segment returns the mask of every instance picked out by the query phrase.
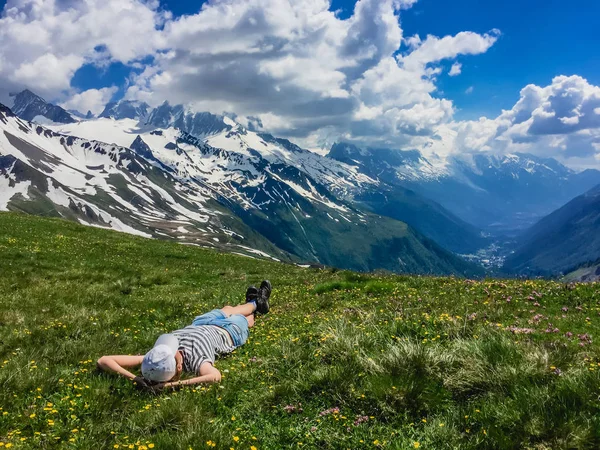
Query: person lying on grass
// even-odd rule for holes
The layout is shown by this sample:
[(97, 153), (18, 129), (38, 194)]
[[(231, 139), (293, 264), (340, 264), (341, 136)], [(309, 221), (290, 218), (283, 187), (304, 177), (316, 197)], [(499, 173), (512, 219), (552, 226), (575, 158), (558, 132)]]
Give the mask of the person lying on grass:
[[(259, 289), (251, 285), (246, 292), (246, 303), (238, 306), (226, 306), (221, 309), (216, 309), (195, 318), (190, 326), (160, 336), (150, 351), (144, 355), (117, 355), (103, 356), (97, 361), (98, 368), (104, 371), (113, 372), (132, 380), (140, 389), (156, 392), (168, 387), (175, 387), (205, 383), (220, 382), (222, 373), (214, 366), (216, 355), (229, 353), (246, 342), (250, 329), (254, 324), (254, 313), (265, 314), (269, 311), (269, 299), (271, 292), (271, 283), (265, 279), (261, 284)], [(193, 378), (178, 380), (183, 370), (197, 376)], [(140, 364), (142, 376), (136, 376), (127, 369), (139, 366)]]

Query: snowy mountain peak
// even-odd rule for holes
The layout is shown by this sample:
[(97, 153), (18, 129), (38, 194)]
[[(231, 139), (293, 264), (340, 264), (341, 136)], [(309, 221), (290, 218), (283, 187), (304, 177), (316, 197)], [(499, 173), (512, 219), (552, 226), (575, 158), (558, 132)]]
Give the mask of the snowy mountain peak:
[(359, 147), (350, 143), (341, 142), (333, 144), (327, 156), (354, 166), (362, 167), (370, 176), (403, 180), (423, 180), (436, 179), (448, 175), (448, 169), (446, 161), (428, 160), (417, 150), (400, 150), (381, 148)]
[(178, 119), (183, 112), (183, 106), (181, 105), (171, 106), (168, 101), (166, 101), (158, 107), (152, 110), (148, 116), (145, 123), (159, 128), (168, 128), (174, 121)]
[(183, 105), (170, 105), (166, 100), (163, 104), (151, 111), (145, 122), (146, 125), (161, 128), (166, 128), (173, 127), (186, 132), (199, 138), (203, 138), (221, 133), (221, 132), (232, 130), (237, 124), (230, 118), (213, 114), (208, 112), (194, 112), (190, 109), (186, 109)]
[(17, 116), (25, 120), (32, 121), (40, 118), (44, 118), (48, 121), (56, 123), (73, 123), (77, 121), (64, 109), (58, 106), (49, 103), (41, 97), (26, 88), (21, 92), (14, 95), (14, 104), (12, 110)]
[(148, 103), (128, 100), (119, 100), (121, 101), (108, 103), (105, 108), (99, 116), (101, 118), (112, 118), (117, 120), (124, 119), (129, 119), (144, 120), (148, 114), (150, 107)]
[(483, 173), (490, 170), (495, 170), (515, 178), (522, 176), (547, 176), (564, 178), (576, 173), (560, 163), (556, 160), (551, 158), (544, 158), (525, 153), (513, 153), (501, 155), (496, 155), (485, 153), (479, 153), (481, 154), (457, 156), (453, 158), (455, 162), (458, 162), (463, 165), (470, 165), (473, 171), (479, 173)]
[(464, 220), (487, 230), (506, 230), (510, 232), (529, 226), (542, 216), (547, 214), (600, 181), (600, 172), (592, 170), (577, 173), (551, 158), (544, 158), (524, 153), (516, 153), (501, 155), (486, 153), (470, 153), (441, 157), (430, 151), (427, 156), (417, 151), (402, 151), (391, 149), (360, 148), (349, 143), (338, 143), (333, 146), (328, 156), (355, 167), (359, 172), (386, 183), (410, 189), (437, 202)]

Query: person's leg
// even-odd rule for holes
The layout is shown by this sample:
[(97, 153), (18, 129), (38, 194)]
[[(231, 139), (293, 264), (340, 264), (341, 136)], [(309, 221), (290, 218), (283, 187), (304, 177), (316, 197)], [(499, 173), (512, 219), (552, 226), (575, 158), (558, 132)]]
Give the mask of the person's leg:
[(247, 317), (253, 315), (256, 309), (256, 305), (252, 302), (241, 305), (233, 306), (225, 306), (220, 310), (228, 317), (235, 314), (243, 315)]
[(229, 332), (236, 347), (244, 344), (249, 336), (249, 328), (254, 325), (254, 314), (246, 315), (242, 314), (249, 311), (239, 310), (235, 307), (231, 307), (231, 310), (235, 312), (224, 319), (214, 324), (220, 326)]
[(211, 324), (214, 320), (221, 319), (225, 317), (224, 313), (218, 309), (213, 310), (198, 316), (192, 321), (192, 325), (198, 326)]

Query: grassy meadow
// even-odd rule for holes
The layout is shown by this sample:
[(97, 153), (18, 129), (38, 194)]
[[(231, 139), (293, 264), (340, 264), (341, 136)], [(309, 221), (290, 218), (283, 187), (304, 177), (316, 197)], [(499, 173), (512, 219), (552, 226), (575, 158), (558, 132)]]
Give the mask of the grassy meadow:
[[(427, 449), (600, 448), (600, 350), (596, 341), (600, 328), (600, 284), (565, 284), (547, 281), (485, 280), (361, 274), (332, 270), (309, 269), (226, 254), (170, 242), (144, 239), (58, 220), (2, 212), (0, 216), (0, 448), (149, 449)], [(104, 354), (144, 354), (159, 334), (189, 324), (195, 315), (215, 307), (242, 302), (246, 286), (268, 277), (274, 285), (271, 314), (258, 319), (247, 344), (216, 364), (224, 376), (220, 384), (152, 395), (137, 391), (128, 380), (96, 372), (95, 361)]]

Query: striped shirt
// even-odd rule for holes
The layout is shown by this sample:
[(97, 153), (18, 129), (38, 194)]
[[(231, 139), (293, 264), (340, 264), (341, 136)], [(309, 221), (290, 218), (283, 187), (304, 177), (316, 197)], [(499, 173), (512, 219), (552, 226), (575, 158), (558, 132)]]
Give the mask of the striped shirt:
[(231, 337), (227, 331), (217, 326), (211, 325), (203, 325), (197, 326), (191, 325), (182, 329), (171, 332), (179, 339), (179, 349), (182, 353), (183, 357), (183, 369), (189, 373), (199, 374), (200, 367), (205, 361), (214, 364), (217, 355), (229, 353), (235, 349)]

